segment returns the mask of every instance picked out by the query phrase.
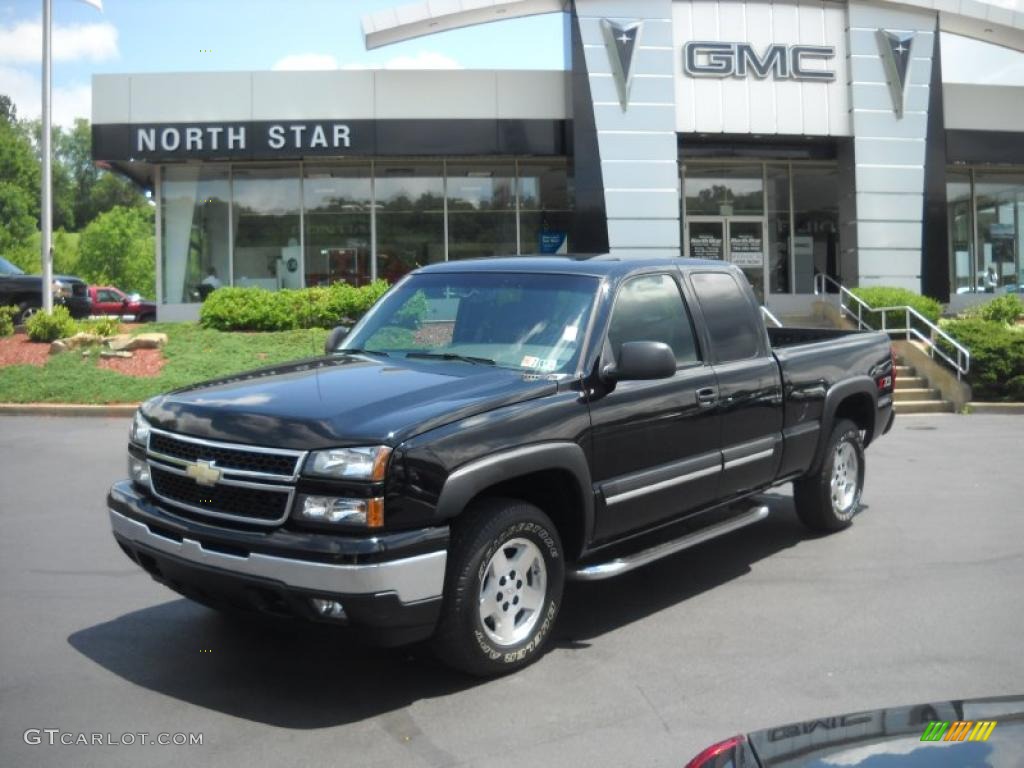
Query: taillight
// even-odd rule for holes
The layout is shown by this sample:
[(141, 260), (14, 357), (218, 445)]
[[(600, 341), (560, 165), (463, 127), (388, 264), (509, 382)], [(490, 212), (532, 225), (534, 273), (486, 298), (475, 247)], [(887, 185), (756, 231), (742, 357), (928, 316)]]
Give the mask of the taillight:
[(891, 354), (891, 367), (892, 387), (894, 390), (896, 385), (897, 371), (897, 356), (895, 348), (891, 346), (890, 350)]
[(741, 734), (717, 743), (702, 751), (687, 764), (685, 768), (733, 768), (738, 765), (736, 759), (737, 748), (745, 742), (745, 737)]

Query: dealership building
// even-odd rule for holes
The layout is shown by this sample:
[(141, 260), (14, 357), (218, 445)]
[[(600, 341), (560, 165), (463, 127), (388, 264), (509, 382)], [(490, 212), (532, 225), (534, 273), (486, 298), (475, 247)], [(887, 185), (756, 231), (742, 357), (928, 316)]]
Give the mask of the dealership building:
[(364, 38), (371, 48), (441, 31), (538, 13), (563, 14), (566, 71), (502, 70), (251, 72), (99, 75), (93, 78), (93, 159), (151, 188), (157, 211), (157, 288), (161, 319), (193, 319), (211, 286), (231, 284), (275, 289), (398, 277), (421, 264), (517, 253), (609, 253), (626, 258), (660, 255), (724, 259), (740, 266), (768, 307), (788, 314), (809, 301), (819, 274), (845, 285), (901, 285), (960, 305), (1024, 286), (1024, 11), (1015, 0), (794, 1), (726, 0), (435, 0), (371, 14), (363, 19)]

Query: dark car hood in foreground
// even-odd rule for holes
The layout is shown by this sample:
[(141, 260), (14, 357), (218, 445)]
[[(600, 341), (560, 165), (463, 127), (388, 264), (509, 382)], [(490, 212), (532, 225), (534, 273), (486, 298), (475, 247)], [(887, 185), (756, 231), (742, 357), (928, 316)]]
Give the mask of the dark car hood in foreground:
[[(959, 768), (965, 766), (976, 768), (1021, 768), (1024, 764), (1024, 697), (997, 697), (997, 698), (947, 701), (915, 706), (891, 708), (807, 721), (755, 732), (747, 737), (763, 768)], [(969, 721), (976, 723), (981, 720), (998, 722), (987, 741), (923, 742), (921, 738), (930, 721)]]
[(342, 356), (303, 360), (179, 390), (145, 403), (143, 412), (156, 427), (210, 439), (300, 449), (347, 445), (396, 444), (411, 436), (465, 417), (551, 393), (557, 390), (557, 383), (502, 369), (459, 362), (405, 360), (358, 356)]

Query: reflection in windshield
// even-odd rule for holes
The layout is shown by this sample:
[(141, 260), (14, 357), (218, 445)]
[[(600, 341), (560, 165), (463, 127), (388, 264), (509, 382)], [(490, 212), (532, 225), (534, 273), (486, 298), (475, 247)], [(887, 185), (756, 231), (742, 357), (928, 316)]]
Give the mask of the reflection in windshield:
[(412, 276), (393, 291), (350, 333), (343, 349), (358, 348), (419, 359), (492, 364), (506, 368), (541, 373), (564, 373), (572, 370), (577, 362), (599, 280), (590, 276), (487, 273), (428, 273)]

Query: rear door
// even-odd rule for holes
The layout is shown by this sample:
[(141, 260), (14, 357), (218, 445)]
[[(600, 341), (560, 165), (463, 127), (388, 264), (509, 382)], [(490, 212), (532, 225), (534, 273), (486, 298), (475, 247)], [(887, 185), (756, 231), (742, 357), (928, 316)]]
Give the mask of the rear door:
[(668, 344), (676, 354), (677, 370), (671, 378), (649, 381), (620, 381), (609, 391), (598, 391), (591, 399), (593, 462), (592, 473), (599, 499), (596, 512), (595, 539), (606, 540), (651, 525), (709, 503), (714, 498), (721, 466), (715, 375), (702, 350), (680, 288), (677, 271), (639, 275), (623, 281), (615, 297), (601, 360), (615, 356), (625, 341), (659, 341)]
[(734, 270), (697, 270), (689, 273), (688, 280), (696, 298), (718, 387), (718, 409), (721, 419), (721, 438), (723, 469), (718, 495), (721, 499), (769, 484), (775, 478), (782, 454), (783, 398), (781, 376), (778, 365), (771, 353), (759, 308), (741, 273)]

